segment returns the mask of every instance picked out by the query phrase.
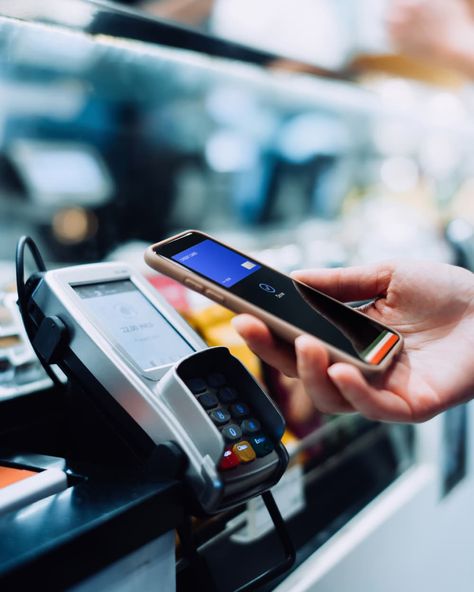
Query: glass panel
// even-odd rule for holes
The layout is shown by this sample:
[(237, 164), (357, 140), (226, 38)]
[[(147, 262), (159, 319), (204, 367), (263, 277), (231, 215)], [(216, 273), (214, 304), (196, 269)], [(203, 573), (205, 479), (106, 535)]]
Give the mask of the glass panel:
[(190, 226), (211, 229), (233, 226), (278, 225), (285, 228), (312, 215), (330, 218), (338, 213), (343, 199), (362, 171), (357, 158), (368, 142), (367, 109), (373, 99), (364, 91), (342, 82), (330, 82), (266, 70), (260, 67), (131, 40), (90, 35), (70, 30), (2, 18), (0, 22), (0, 87), (4, 99), (0, 107), (1, 134), (0, 205), (3, 220), (7, 219), (1, 255), (11, 254), (15, 238), (25, 230), (41, 236), (51, 258), (70, 261), (102, 257), (115, 246), (130, 238), (154, 241), (176, 229)]

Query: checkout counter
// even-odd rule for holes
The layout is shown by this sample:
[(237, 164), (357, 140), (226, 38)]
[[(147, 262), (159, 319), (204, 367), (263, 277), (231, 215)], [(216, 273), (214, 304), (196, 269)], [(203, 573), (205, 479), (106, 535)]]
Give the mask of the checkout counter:
[[(394, 102), (380, 103), (381, 94), (333, 72), (289, 60), (171, 22), (155, 19), (107, 3), (65, 0), (58, 2), (0, 1), (0, 87), (8, 99), (1, 108), (0, 174), (2, 231), (0, 257), (10, 263), (19, 234), (35, 234), (46, 259), (60, 266), (106, 259), (131, 262), (211, 346), (226, 345), (264, 385), (285, 416), (287, 429), (283, 441), (290, 455), (288, 470), (272, 491), (297, 552), (293, 570), (263, 586), (261, 590), (297, 591), (393, 590), (423, 582), (428, 568), (433, 592), (450, 580), (431, 567), (424, 541), (437, 525), (458, 551), (450, 524), (455, 509), (466, 503), (472, 489), (469, 429), (472, 411), (467, 405), (422, 426), (390, 425), (351, 416), (324, 417), (312, 410), (297, 384), (260, 364), (229, 329), (229, 313), (140, 266), (143, 246), (184, 227), (196, 227), (223, 236), (282, 269), (369, 261), (375, 251), (380, 256), (419, 254), (440, 260), (469, 262), (472, 255), (469, 232), (451, 235), (451, 246), (439, 233), (439, 223), (410, 157), (401, 152), (434, 122), (419, 117), (417, 123)], [(66, 475), (59, 491), (0, 515), (0, 589), (44, 587), (50, 590), (200, 590), (175, 534), (195, 511), (180, 475), (140, 469), (113, 427), (84, 398), (58, 392), (40, 368), (29, 348), (19, 319), (0, 314), (0, 371), (0, 465), (28, 470), (53, 469)], [(194, 518), (191, 527), (196, 545), (219, 592), (234, 590), (277, 561), (282, 550), (261, 501), (252, 499), (213, 515)], [(429, 172), (436, 181), (437, 199), (447, 188), (450, 175), (466, 175), (457, 162), (442, 174), (433, 163)], [(2, 308), (12, 312), (12, 268), (2, 266)], [(469, 578), (469, 563), (452, 551), (459, 581)], [(402, 142), (394, 124), (410, 122), (412, 134)], [(459, 544), (465, 545), (472, 520), (468, 517), (459, 532)], [(384, 220), (404, 232), (387, 236)], [(397, 186), (400, 175), (412, 180), (412, 186)], [(465, 198), (460, 190), (452, 218)], [(415, 522), (418, 534), (406, 540)], [(370, 236), (361, 232), (369, 223), (373, 231)], [(390, 560), (396, 552), (398, 568)]]

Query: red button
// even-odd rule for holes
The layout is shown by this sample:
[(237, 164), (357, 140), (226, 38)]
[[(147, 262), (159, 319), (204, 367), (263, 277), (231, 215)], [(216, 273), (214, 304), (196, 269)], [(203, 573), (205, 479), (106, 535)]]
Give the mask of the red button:
[(222, 470), (227, 470), (232, 468), (240, 464), (240, 460), (238, 456), (230, 449), (226, 449), (224, 452), (223, 457), (220, 462), (219, 467)]

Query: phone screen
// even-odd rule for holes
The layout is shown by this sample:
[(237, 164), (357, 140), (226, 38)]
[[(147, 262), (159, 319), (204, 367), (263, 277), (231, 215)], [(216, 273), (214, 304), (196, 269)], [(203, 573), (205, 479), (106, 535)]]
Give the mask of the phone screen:
[(298, 328), (303, 332), (314, 335), (327, 343), (368, 364), (376, 365), (380, 363), (397, 343), (400, 337), (377, 322), (320, 292), (292, 279), (245, 256), (214, 240), (194, 232), (192, 232), (154, 249), (156, 253), (173, 261), (218, 285), (225, 288), (237, 296)]

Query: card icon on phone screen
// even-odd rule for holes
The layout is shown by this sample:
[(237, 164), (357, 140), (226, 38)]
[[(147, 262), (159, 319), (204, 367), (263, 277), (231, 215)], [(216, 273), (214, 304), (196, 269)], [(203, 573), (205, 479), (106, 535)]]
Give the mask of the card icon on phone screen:
[(209, 239), (206, 239), (172, 256), (172, 258), (191, 270), (195, 271), (225, 287), (229, 288), (238, 282), (252, 274), (260, 269), (260, 265), (233, 251)]

